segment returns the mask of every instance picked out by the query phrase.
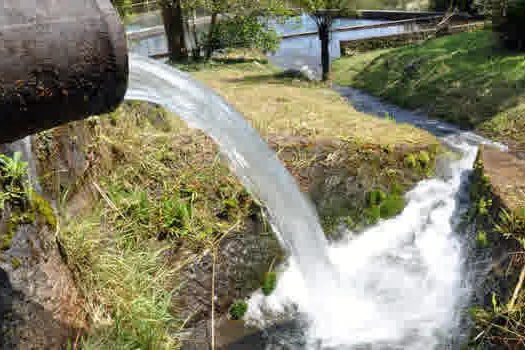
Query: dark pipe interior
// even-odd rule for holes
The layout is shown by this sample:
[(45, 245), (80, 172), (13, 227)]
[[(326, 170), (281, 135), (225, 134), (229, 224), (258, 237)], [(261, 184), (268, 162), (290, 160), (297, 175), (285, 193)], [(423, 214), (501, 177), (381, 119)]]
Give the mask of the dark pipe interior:
[(123, 99), (127, 87), (128, 71), (127, 49), (124, 28), (109, 0), (2, 0), (4, 9), (0, 9), (0, 143), (10, 142), (28, 135), (71, 121), (114, 110)]

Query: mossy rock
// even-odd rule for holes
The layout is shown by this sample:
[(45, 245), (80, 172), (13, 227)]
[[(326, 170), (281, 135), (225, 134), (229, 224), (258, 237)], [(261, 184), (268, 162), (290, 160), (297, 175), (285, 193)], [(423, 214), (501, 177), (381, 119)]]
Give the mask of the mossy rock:
[(46, 224), (53, 230), (55, 230), (57, 226), (57, 220), (54, 212), (51, 206), (48, 201), (44, 199), (35, 192), (33, 191), (31, 195), (31, 200), (34, 211), (42, 216)]

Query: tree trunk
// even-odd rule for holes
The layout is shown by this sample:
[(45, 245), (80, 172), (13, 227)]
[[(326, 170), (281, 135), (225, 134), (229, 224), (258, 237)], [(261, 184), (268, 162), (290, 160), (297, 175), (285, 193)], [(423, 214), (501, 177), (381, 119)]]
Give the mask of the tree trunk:
[(503, 11), (502, 0), (492, 0), (492, 15), (493, 35), (493, 39), (498, 46), (502, 44), (502, 37), (501, 28), (503, 21)]
[(194, 59), (200, 58), (202, 53), (201, 50), (201, 44), (198, 37), (197, 30), (197, 13), (195, 9), (193, 9), (192, 14), (192, 34), (194, 42), (194, 46), (195, 46), (193, 54)]
[(323, 24), (319, 28), (319, 32), (321, 43), (321, 53), (322, 75), (322, 80), (326, 82), (329, 78), (330, 68), (330, 64), (329, 41), (330, 41), (329, 34), (330, 36), (329, 26)]
[(208, 37), (208, 41), (206, 47), (206, 59), (210, 59), (212, 55), (213, 51), (213, 35), (217, 20), (218, 12), (214, 9), (211, 16), (211, 20), (209, 32)]
[(185, 46), (184, 33), (184, 28), (182, 12), (180, 1), (177, 0), (172, 3), (166, 4), (162, 9), (162, 14), (165, 28), (170, 59), (174, 61), (178, 61), (187, 56), (187, 51)]

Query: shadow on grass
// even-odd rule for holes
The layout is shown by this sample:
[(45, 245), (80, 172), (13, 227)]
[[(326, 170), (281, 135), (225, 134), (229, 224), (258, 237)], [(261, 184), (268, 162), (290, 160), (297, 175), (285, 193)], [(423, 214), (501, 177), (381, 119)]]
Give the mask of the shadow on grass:
[(292, 72), (282, 71), (284, 72), (269, 73), (253, 74), (241, 77), (242, 78), (233, 78), (225, 80), (230, 83), (265, 84), (298, 86), (299, 83), (301, 87), (325, 87), (328, 85), (320, 81), (310, 80), (302, 74), (296, 72)]

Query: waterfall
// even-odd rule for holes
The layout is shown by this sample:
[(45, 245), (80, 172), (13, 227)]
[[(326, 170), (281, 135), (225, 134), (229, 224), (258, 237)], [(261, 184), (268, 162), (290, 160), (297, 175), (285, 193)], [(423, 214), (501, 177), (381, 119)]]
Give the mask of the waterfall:
[(294, 179), (278, 160), (275, 154), (240, 114), (210, 89), (197, 82), (187, 74), (169, 66), (141, 56), (132, 55), (130, 59), (130, 77), (126, 99), (147, 101), (161, 105), (174, 112), (190, 126), (201, 130), (215, 141), (229, 160), (231, 168), (249, 191), (264, 204), (269, 222), (278, 236), (300, 265), (301, 272), (312, 286), (322, 283), (327, 283), (326, 278), (335, 284), (335, 276), (325, 277), (332, 274), (333, 270), (327, 254), (327, 241), (320, 225), (318, 217), (312, 204), (300, 191)]
[[(466, 256), (464, 244), (457, 230), (461, 216), (468, 208), (468, 177), (475, 159), (478, 143), (486, 141), (474, 135), (431, 123), (427, 124), (443, 133), (442, 140), (463, 155), (461, 159), (450, 163), (440, 176), (420, 182), (406, 197), (407, 203), (404, 212), (394, 218), (384, 221), (358, 235), (349, 234), (349, 240), (329, 245), (321, 228), (315, 209), (300, 191), (295, 181), (278, 160), (275, 154), (241, 115), (216, 94), (177, 69), (143, 57), (131, 55), (130, 78), (126, 99), (148, 101), (164, 106), (178, 115), (192, 127), (200, 129), (215, 140), (229, 160), (231, 168), (250, 192), (264, 204), (269, 221), (283, 244), (290, 252), (289, 264), (281, 275), (276, 291), (269, 298), (258, 292), (252, 296), (246, 321), (263, 327), (282, 313), (305, 321), (305, 342), (298, 346), (297, 335), (289, 342), (282, 339), (268, 349), (406, 349), (413, 350), (451, 348), (451, 338), (457, 336), (461, 315), (472, 289), (464, 271)], [(391, 115), (402, 116), (404, 112), (392, 111)], [(413, 117), (416, 122), (424, 118)]]

